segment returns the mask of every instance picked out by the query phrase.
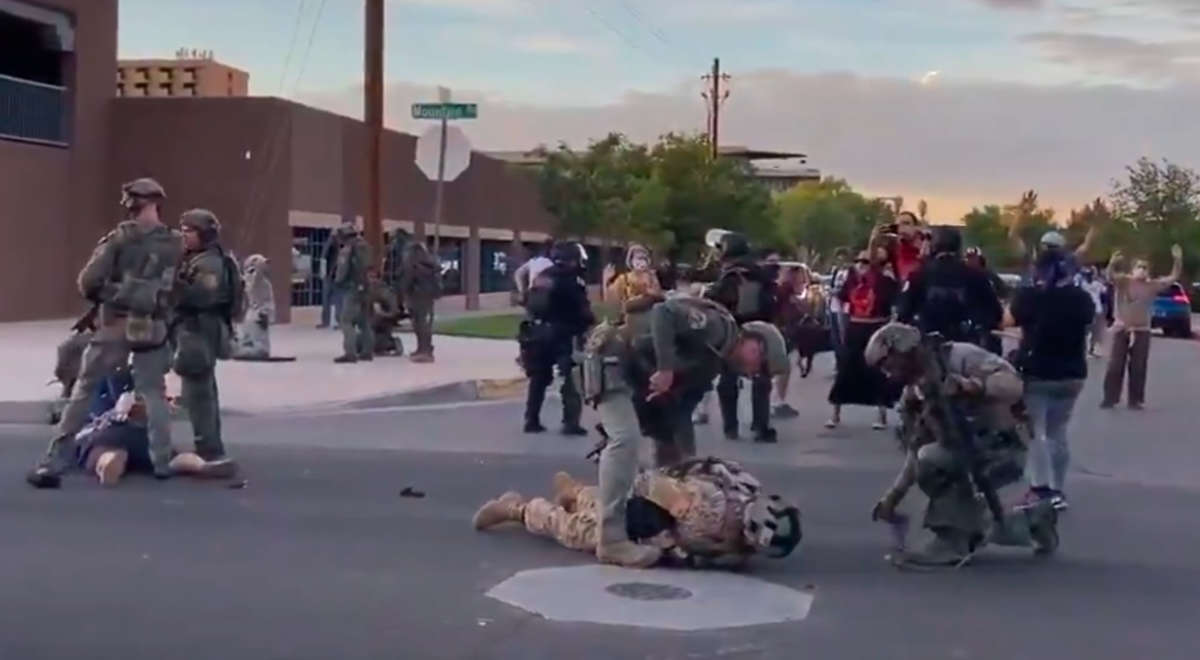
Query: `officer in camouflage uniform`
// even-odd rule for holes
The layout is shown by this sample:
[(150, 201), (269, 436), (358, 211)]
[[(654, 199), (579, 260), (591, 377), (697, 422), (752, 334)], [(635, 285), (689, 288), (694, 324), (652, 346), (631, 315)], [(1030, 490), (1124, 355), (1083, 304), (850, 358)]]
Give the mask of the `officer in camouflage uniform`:
[[(914, 483), (930, 498), (923, 523), (934, 535), (924, 550), (895, 557), (902, 563), (927, 566), (957, 565), (965, 561), (984, 543), (1033, 548), (1037, 554), (1051, 554), (1058, 545), (1055, 510), (1048, 504), (1000, 512), (1000, 521), (988, 513), (986, 488), (995, 490), (1021, 480), (1029, 436), (1020, 419), (1023, 384), (1015, 369), (1007, 361), (971, 343), (942, 341), (933, 336), (924, 340), (916, 327), (892, 322), (873, 334), (863, 354), (867, 363), (907, 386), (901, 403), (906, 461), (897, 479), (873, 509), (872, 518), (895, 524), (904, 521), (895, 509)], [(955, 423), (930, 397), (937, 397), (960, 412), (972, 446), (965, 449)]]
[(242, 311), (232, 309), (241, 293), (234, 290), (241, 284), (238, 274), (231, 271), (238, 267), (219, 244), (220, 223), (212, 212), (202, 209), (192, 209), (181, 215), (180, 224), (187, 250), (176, 287), (176, 301), (173, 334), (175, 349), (173, 368), (181, 379), (181, 400), (188, 413), (194, 432), (196, 454), (206, 462), (205, 472), (214, 477), (228, 477), (236, 473), (236, 465), (226, 454), (222, 438), (218, 391), (215, 370), (217, 360), (230, 358), (233, 317)]
[[(707, 391), (724, 364), (743, 374), (754, 375), (765, 369), (773, 373), (789, 367), (782, 337), (772, 325), (752, 323), (740, 328), (728, 311), (713, 301), (679, 296), (652, 307), (644, 334), (634, 335), (621, 327), (603, 323), (590, 333), (580, 368), (585, 399), (596, 406), (609, 439), (600, 453), (599, 477), (600, 527), (595, 555), (603, 562), (641, 568), (656, 563), (660, 554), (656, 548), (634, 544), (626, 534), (626, 503), (637, 472), (638, 441), (641, 435), (638, 407), (644, 402), (672, 408), (661, 413), (672, 421), (673, 430), (680, 430), (685, 437), (691, 428), (690, 415), (699, 397), (696, 393)], [(683, 453), (695, 452), (693, 446), (680, 448)]]
[(161, 185), (152, 179), (139, 179), (123, 185), (121, 203), (127, 218), (101, 240), (76, 280), (83, 298), (100, 305), (98, 328), (84, 352), (78, 377), (45, 456), (26, 478), (36, 488), (58, 488), (61, 484), (61, 473), (73, 462), (74, 438), (87, 422), (88, 408), (99, 385), (115, 368), (128, 362), (132, 353), (134, 390), (146, 403), (150, 452), (156, 477), (167, 478), (170, 474), (171, 447), (168, 408), (165, 396), (165, 376), (170, 364), (170, 352), (167, 345), (169, 301), (184, 248), (179, 233), (162, 224), (159, 213), (166, 196)]
[(403, 355), (403, 346), (394, 334), (403, 314), (395, 293), (380, 277), (376, 268), (372, 267), (368, 269), (368, 292), (367, 296), (374, 350), (376, 355)]
[(344, 224), (338, 229), (339, 249), (337, 257), (334, 285), (339, 290), (341, 303), (339, 322), (343, 336), (343, 355), (335, 359), (335, 363), (354, 363), (360, 360), (371, 361), (374, 354), (372, 330), (369, 323), (369, 313), (367, 300), (368, 286), (367, 270), (371, 263), (370, 249), (365, 240), (352, 224)]
[[(636, 475), (626, 509), (627, 529), (631, 538), (663, 552), (664, 558), (689, 567), (739, 567), (756, 553), (779, 559), (790, 554), (801, 539), (799, 510), (779, 496), (762, 494), (760, 483), (737, 463), (707, 457)], [(477, 531), (508, 522), (520, 523), (531, 533), (554, 538), (559, 544), (570, 549), (595, 552), (599, 537), (597, 489), (578, 483), (563, 471), (554, 476), (554, 501), (538, 498), (527, 501), (512, 491), (486, 503), (472, 519)]]
[(434, 348), (432, 342), (432, 335), (435, 303), (441, 293), (441, 267), (437, 258), (429, 251), (424, 242), (412, 241), (407, 244), (398, 287), (398, 292), (410, 316), (414, 334), (416, 335), (417, 345), (410, 357), (411, 361), (419, 363), (430, 363), (434, 361)]

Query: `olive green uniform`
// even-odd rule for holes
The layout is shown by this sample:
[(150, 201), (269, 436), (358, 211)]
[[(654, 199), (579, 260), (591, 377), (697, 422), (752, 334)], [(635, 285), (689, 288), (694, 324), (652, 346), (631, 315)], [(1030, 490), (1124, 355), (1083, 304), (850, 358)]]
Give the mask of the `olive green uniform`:
[(181, 379), (181, 397), (193, 427), (196, 453), (207, 462), (223, 458), (225, 451), (221, 435), (218, 388), (215, 374), (216, 360), (229, 358), (231, 347), (230, 306), (232, 302), (234, 282), (228, 271), (227, 259), (219, 245), (213, 243), (186, 255), (176, 287), (176, 303), (173, 327), (175, 348), (173, 367)]
[(640, 361), (642, 373), (657, 370), (675, 373), (675, 389), (688, 389), (692, 384), (710, 384), (737, 339), (739, 328), (731, 315), (716, 303), (694, 298), (673, 298), (654, 306), (648, 314), (647, 333), (636, 337), (623, 336), (621, 329), (605, 323), (593, 330), (587, 341), (582, 369), (585, 398), (595, 403), (609, 438), (600, 456), (598, 493), (600, 526), (599, 543), (605, 545), (627, 541), (625, 509), (637, 470), (638, 439), (642, 436), (635, 400), (644, 389), (632, 379)]
[(343, 336), (343, 358), (356, 360), (361, 357), (367, 358), (373, 355), (373, 336), (369, 321), (369, 313), (367, 301), (368, 286), (367, 269), (371, 262), (370, 248), (361, 236), (351, 235), (343, 238), (338, 254), (334, 282), (341, 295), (341, 304), (339, 322)]
[(70, 461), (74, 436), (85, 426), (91, 400), (102, 381), (132, 358), (134, 389), (146, 402), (150, 452), (157, 474), (167, 474), (171, 453), (169, 411), (165, 396), (165, 374), (169, 368), (170, 354), (167, 344), (167, 307), (183, 252), (182, 237), (177, 231), (161, 225), (146, 230), (134, 221), (125, 221), (101, 240), (77, 278), (78, 289), (85, 298), (101, 305), (98, 327), (83, 353), (79, 373), (42, 466), (54, 473), (60, 473)]
[(392, 333), (395, 329), (401, 316), (396, 294), (384, 282), (376, 282), (369, 286), (367, 297), (375, 352), (396, 352), (399, 348)]

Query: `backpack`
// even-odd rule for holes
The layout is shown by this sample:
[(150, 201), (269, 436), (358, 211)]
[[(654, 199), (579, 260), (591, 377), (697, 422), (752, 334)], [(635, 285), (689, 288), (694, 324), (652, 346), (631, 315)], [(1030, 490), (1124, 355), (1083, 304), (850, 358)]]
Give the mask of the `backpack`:
[(773, 293), (771, 288), (755, 278), (748, 277), (745, 271), (740, 269), (731, 269), (722, 275), (717, 287), (718, 301), (727, 307), (739, 321), (767, 318), (770, 314)]
[(221, 254), (230, 288), (229, 295), (229, 301), (226, 314), (226, 319), (230, 326), (241, 323), (244, 319), (248, 306), (244, 280), (241, 268), (232, 254), (223, 250)]

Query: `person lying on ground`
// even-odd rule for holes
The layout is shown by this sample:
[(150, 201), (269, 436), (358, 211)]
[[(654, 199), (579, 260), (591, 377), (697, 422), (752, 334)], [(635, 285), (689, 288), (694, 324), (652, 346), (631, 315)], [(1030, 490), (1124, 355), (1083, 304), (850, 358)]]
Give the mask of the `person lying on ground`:
[[(762, 493), (758, 480), (734, 462), (709, 457), (694, 459), (665, 468), (640, 472), (634, 481), (633, 495), (626, 504), (627, 531), (631, 540), (660, 548), (665, 562), (695, 568), (732, 568), (742, 566), (751, 556), (762, 554), (770, 558), (788, 557), (801, 540), (800, 514), (796, 507), (777, 495)], [(599, 518), (597, 488), (583, 485), (562, 471), (553, 476), (553, 500), (538, 498), (528, 500), (511, 491), (484, 504), (474, 516), (473, 525), (479, 531), (507, 523), (521, 523), (529, 533), (552, 538), (565, 548), (594, 553), (599, 537)]]

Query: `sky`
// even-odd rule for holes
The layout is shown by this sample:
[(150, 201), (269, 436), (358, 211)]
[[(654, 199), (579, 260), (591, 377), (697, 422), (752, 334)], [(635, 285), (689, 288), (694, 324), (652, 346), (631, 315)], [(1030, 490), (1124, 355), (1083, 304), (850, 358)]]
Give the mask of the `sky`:
[[(477, 149), (526, 149), (562, 141), (578, 147), (615, 129), (644, 142), (668, 131), (700, 131), (706, 123), (701, 78), (717, 55), (731, 79), (722, 113), (722, 143), (808, 153), (810, 164), (871, 194), (928, 200), (932, 218), (949, 221), (978, 204), (1015, 202), (1025, 189), (1035, 188), (1060, 214), (1108, 192), (1125, 165), (1144, 155), (1200, 166), (1200, 0), (386, 0), (385, 115), (389, 127), (418, 134), (429, 125), (410, 119), (410, 103), (436, 100), (436, 85), (450, 87), (455, 99), (480, 103), (480, 118), (460, 124)], [(281, 96), (352, 116), (362, 115), (363, 1), (355, 0), (121, 0), (119, 46), (121, 57), (169, 56), (182, 47), (211, 50), (217, 60), (250, 71), (253, 95)]]

